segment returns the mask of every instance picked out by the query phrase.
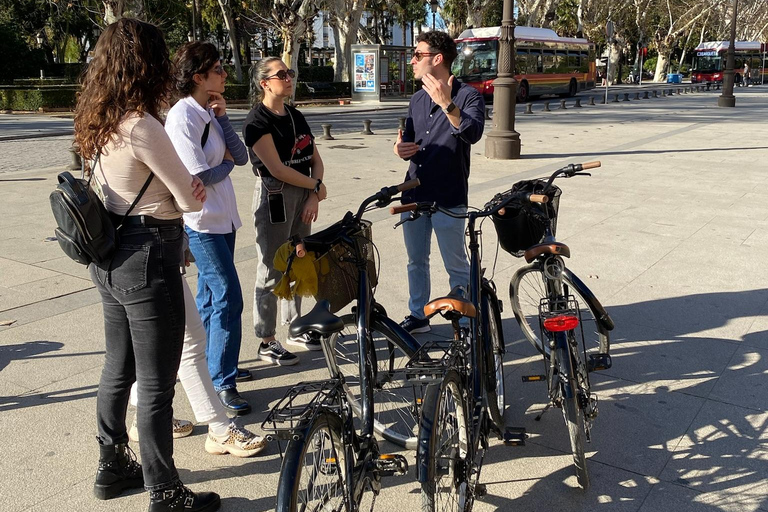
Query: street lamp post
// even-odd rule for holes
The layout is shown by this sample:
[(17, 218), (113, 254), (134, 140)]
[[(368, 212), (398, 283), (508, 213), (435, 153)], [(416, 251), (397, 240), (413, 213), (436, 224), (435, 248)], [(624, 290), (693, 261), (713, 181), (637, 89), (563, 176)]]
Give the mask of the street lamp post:
[(439, 5), (439, 1), (437, 0), (431, 0), (429, 3), (431, 9), (432, 15), (432, 28), (433, 32), (435, 30), (435, 26), (436, 12), (438, 11)]
[(514, 60), (515, 56), (514, 37), (515, 21), (513, 15), (513, 0), (503, 0), (503, 16), (499, 43), (498, 76), (493, 82), (494, 90), (494, 110), (492, 131), (486, 137), (485, 156), (492, 159), (516, 159), (520, 157), (521, 150), (520, 135), (514, 130), (517, 87), (517, 82), (514, 77)]
[(738, 11), (738, 0), (733, 0), (733, 14), (731, 22), (729, 47), (727, 51), (727, 56), (726, 67), (723, 79), (723, 92), (718, 98), (718, 107), (735, 107), (735, 97), (733, 93), (734, 83), (735, 47), (736, 22)]

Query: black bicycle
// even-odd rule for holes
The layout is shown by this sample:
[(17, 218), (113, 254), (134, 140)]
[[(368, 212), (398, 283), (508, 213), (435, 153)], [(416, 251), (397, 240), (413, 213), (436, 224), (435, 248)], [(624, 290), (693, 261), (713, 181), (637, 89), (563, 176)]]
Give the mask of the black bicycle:
[[(331, 376), (330, 380), (301, 383), (293, 387), (272, 409), (262, 426), (270, 439), (288, 440), (280, 473), (277, 496), (277, 512), (287, 512), (313, 510), (354, 512), (373, 507), (381, 486), (380, 480), (383, 475), (406, 473), (408, 465), (403, 456), (380, 454), (374, 431), (380, 432), (387, 439), (415, 446), (415, 434), (423, 384), (408, 381), (402, 367), (419, 350), (420, 344), (385, 314), (384, 309), (373, 300), (373, 289), (376, 283), (375, 248), (371, 239), (371, 224), (362, 218), (366, 210), (388, 206), (403, 191), (418, 186), (418, 179), (397, 186), (387, 187), (363, 201), (355, 215), (348, 211), (342, 220), (324, 230), (294, 242), (295, 248), (288, 261), (288, 273), (297, 257), (315, 257), (314, 265), (318, 279), (318, 303), (312, 311), (293, 322), (289, 329), (292, 336), (307, 334), (320, 340)], [(356, 299), (354, 313), (340, 317), (332, 314)]]
[(546, 196), (520, 192), (482, 210), (458, 213), (431, 203), (414, 203), (392, 208), (392, 213), (412, 212), (406, 222), (424, 214), (431, 215), (438, 213), (467, 220), (467, 231), (470, 260), (470, 280), (468, 291), (459, 286), (448, 295), (431, 301), (423, 308), (427, 318), (439, 313), (452, 322), (454, 336), (452, 340), (426, 342), (406, 366), (410, 379), (420, 382), (430, 382), (425, 392), (421, 412), (417, 453), (417, 476), (422, 488), (422, 511), (427, 512), (450, 510), (465, 512), (472, 509), (475, 498), (485, 493), (485, 486), (479, 482), (484, 455), (493, 434), (511, 445), (524, 445), (525, 433), (523, 428), (505, 428), (504, 415), (506, 397), (503, 370), (505, 347), (501, 321), (501, 301), (497, 298), (495, 285), (481, 267), (481, 231), (477, 221), (493, 215), (513, 200), (530, 201), (547, 200)]
[[(554, 239), (561, 190), (552, 184), (557, 177), (590, 176), (584, 170), (599, 167), (600, 161), (584, 164), (572, 164), (555, 171), (549, 178), (518, 182), (510, 191), (498, 195), (491, 203), (506, 202), (509, 206), (494, 216), (500, 247), (518, 257), (524, 257), (528, 264), (515, 272), (510, 284), (510, 297), (514, 314), (524, 335), (543, 356), (546, 370), (544, 375), (523, 376), (523, 382), (547, 381), (549, 402), (543, 411), (536, 417), (537, 422), (552, 405), (562, 408), (569, 433), (578, 483), (584, 490), (590, 486), (583, 444), (591, 441), (591, 424), (598, 414), (597, 396), (590, 389), (589, 374), (594, 371), (609, 369), (611, 365), (609, 332), (615, 327), (613, 321), (595, 296), (583, 282), (565, 266), (564, 259), (570, 257), (570, 247)], [(524, 201), (505, 201), (522, 191), (541, 194), (547, 197), (547, 201), (537, 204)]]

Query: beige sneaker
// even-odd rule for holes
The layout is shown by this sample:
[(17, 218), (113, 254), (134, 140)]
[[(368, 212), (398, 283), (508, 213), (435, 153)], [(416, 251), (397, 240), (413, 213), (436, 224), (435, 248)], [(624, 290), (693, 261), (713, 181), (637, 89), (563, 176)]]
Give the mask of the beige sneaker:
[(261, 436), (257, 435), (242, 427), (240, 427), (234, 423), (230, 423), (227, 434), (220, 436), (215, 436), (209, 431), (205, 444), (205, 448), (208, 453), (220, 455), (221, 454), (229, 453), (237, 457), (250, 457), (262, 451), (266, 446), (266, 442)]
[[(181, 420), (173, 418), (172, 422), (173, 428), (173, 438), (176, 439), (188, 436), (193, 432), (194, 426), (192, 423), (186, 420)], [(134, 416), (133, 422), (128, 432), (129, 439), (134, 442), (139, 442), (139, 435), (137, 427), (137, 418)]]

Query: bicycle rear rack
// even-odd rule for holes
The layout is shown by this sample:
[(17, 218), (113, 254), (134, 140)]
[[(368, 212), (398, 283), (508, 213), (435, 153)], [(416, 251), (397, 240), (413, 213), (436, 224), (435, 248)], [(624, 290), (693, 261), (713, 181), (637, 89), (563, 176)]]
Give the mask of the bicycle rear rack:
[(262, 429), (266, 432), (271, 432), (266, 437), (269, 442), (276, 439), (289, 440), (297, 440), (303, 437), (305, 427), (312, 421), (321, 408), (339, 410), (339, 395), (341, 388), (341, 383), (339, 379), (330, 379), (328, 380), (299, 383), (288, 390), (285, 395), (271, 410), (262, 424)]
[(455, 367), (460, 356), (458, 349), (460, 346), (459, 342), (455, 340), (435, 340), (426, 342), (405, 365), (406, 376), (408, 380), (424, 383), (442, 380), (448, 369)]

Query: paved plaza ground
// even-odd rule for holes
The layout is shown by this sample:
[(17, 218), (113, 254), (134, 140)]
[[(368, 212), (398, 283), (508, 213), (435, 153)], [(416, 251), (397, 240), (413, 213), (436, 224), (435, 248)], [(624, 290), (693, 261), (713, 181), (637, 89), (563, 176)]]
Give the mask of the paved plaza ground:
[[(587, 459), (593, 488), (583, 493), (576, 486), (566, 428), (559, 410), (549, 411), (539, 423), (532, 420), (547, 400), (544, 384), (521, 384), (521, 375), (540, 373), (541, 361), (523, 338), (513, 316), (506, 291), (511, 275), (523, 262), (497, 249), (492, 224), (484, 224), (484, 264), (493, 275), (504, 301), (503, 325), (508, 351), (505, 366), (509, 425), (526, 426), (530, 437), (525, 447), (509, 448), (494, 440), (481, 475), (489, 494), (475, 504), (476, 511), (768, 511), (768, 188), (768, 88), (737, 89), (737, 108), (716, 108), (717, 92), (701, 93), (517, 116), (524, 158), (513, 161), (489, 161), (483, 156), (485, 139), (474, 145), (469, 203), (479, 206), (520, 179), (542, 176), (567, 163), (601, 159), (603, 166), (590, 178), (563, 180), (558, 235), (573, 251), (568, 264), (600, 298), (617, 324), (612, 337), (613, 369), (592, 376), (601, 405)], [(139, 491), (108, 502), (97, 502), (91, 492), (98, 455), (95, 420), (95, 396), (104, 356), (102, 306), (84, 268), (65, 257), (52, 237), (54, 225), (47, 197), (68, 161), (71, 136), (2, 140), (13, 133), (34, 133), (42, 116), (0, 116), (0, 440), (0, 511), (137, 511), (146, 509), (149, 495)], [(241, 366), (251, 369), (256, 379), (238, 386), (255, 410), (242, 421), (257, 432), (268, 410), (293, 383), (327, 377), (320, 353), (299, 352), (301, 364), (283, 369), (258, 360), (250, 306), (256, 263), (250, 208), (255, 179), (248, 165), (232, 172), (244, 228), (239, 232), (236, 258), (246, 302)], [(325, 165), (329, 199), (322, 203), (316, 230), (330, 224), (379, 188), (402, 181), (407, 166), (391, 153), (397, 127), (380, 125), (372, 137), (346, 132), (333, 141), (317, 140)], [(175, 458), (182, 480), (194, 489), (220, 492), (224, 512), (273, 510), (280, 460), (276, 443), (254, 459), (207, 455), (203, 448), (207, 427), (197, 426), (193, 435), (175, 442)], [(392, 230), (395, 220), (382, 210), (369, 215), (380, 254), (380, 278), (376, 296), (398, 320), (407, 313), (406, 259), (400, 230)], [(408, 476), (387, 478), (376, 510), (417, 510), (421, 501), (413, 470)], [(435, 254), (433, 294), (447, 292), (447, 278)], [(193, 418), (180, 385), (174, 407), (179, 418)], [(43, 130), (67, 129), (57, 122)], [(383, 452), (398, 450), (383, 442)]]

